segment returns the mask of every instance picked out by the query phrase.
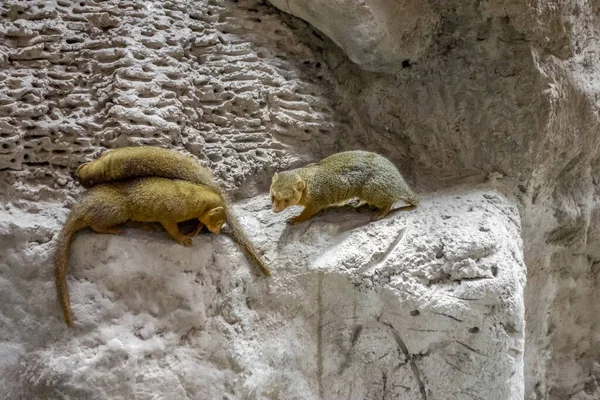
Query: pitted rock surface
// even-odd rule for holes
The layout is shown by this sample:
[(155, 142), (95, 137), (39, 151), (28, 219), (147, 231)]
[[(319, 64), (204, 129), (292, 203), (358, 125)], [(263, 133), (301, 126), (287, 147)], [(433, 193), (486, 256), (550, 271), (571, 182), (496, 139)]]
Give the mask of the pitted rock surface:
[[(26, 2), (10, 0), (2, 4), (0, 95), (0, 170), (26, 171), (12, 176), (37, 179), (36, 169), (48, 170), (54, 179), (67, 176), (68, 170), (98, 155), (105, 148), (144, 144), (183, 148), (200, 157), (229, 188), (268, 180), (267, 173), (316, 154), (331, 152), (343, 125), (336, 115), (328, 87), (323, 85), (323, 65), (304, 45), (293, 43), (293, 34), (276, 15), (265, 14), (266, 7), (255, 2), (237, 3), (206, 1), (153, 2), (107, 1), (61, 1)], [(269, 31), (272, 36), (261, 35), (256, 32)]]

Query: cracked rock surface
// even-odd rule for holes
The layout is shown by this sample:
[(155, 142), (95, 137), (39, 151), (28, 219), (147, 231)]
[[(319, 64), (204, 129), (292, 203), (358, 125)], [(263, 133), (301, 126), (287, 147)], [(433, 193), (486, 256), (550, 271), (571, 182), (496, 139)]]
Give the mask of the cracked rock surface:
[[(82, 232), (74, 240), (69, 283), (76, 328), (66, 329), (55, 296), (51, 263), (52, 251), (32, 252), (32, 248), (52, 249), (50, 238), (66, 210), (47, 203), (36, 217), (10, 206), (0, 213), (0, 231), (13, 234), (0, 236), (0, 245), (8, 250), (1, 289), (4, 321), (16, 321), (3, 330), (1, 375), (4, 392), (10, 398), (171, 398), (384, 398), (397, 396), (417, 400), (479, 398), (504, 400), (522, 398), (523, 382), (524, 323), (523, 292), (525, 277), (517, 209), (493, 191), (436, 193), (414, 211), (397, 211), (386, 219), (370, 223), (370, 213), (343, 208), (331, 210), (295, 227), (284, 222), (296, 209), (275, 216), (265, 195), (235, 207), (247, 229), (259, 232), (254, 239), (274, 267), (272, 280), (255, 275), (236, 245), (225, 235), (200, 234), (190, 249), (174, 245), (165, 233), (127, 229), (123, 237)], [(24, 261), (16, 256), (29, 253)]]
[[(339, 46), (333, 46), (317, 34), (300, 36), (321, 52), (357, 113), (362, 127), (376, 137), (369, 147), (394, 148), (420, 185), (435, 188), (469, 182), (494, 181), (503, 192), (516, 198), (520, 211), (528, 276), (525, 296), (526, 314), (525, 399), (591, 400), (600, 398), (600, 268), (599, 245), (600, 143), (599, 128), (600, 102), (600, 2), (528, 1), (423, 1), (418, 9), (404, 1), (385, 2), (376, 0), (331, 2), (345, 5), (326, 7), (318, 0), (284, 2), (272, 0), (281, 9), (305, 19)], [(399, 4), (418, 23), (429, 19), (432, 25), (418, 28), (392, 43), (407, 52), (421, 45), (421, 58), (403, 61), (400, 69), (386, 69), (388, 76), (371, 73), (355, 52), (367, 57), (371, 49), (390, 47), (388, 23), (369, 24), (370, 35), (346, 35), (347, 25), (361, 18), (371, 19), (365, 8), (386, 16), (375, 21), (393, 20), (403, 27), (403, 15), (395, 16)], [(315, 7), (324, 12), (316, 19), (310, 12)], [(370, 38), (379, 38), (376, 44), (369, 43)], [(341, 48), (349, 58), (338, 55)], [(344, 35), (345, 44), (337, 39)]]

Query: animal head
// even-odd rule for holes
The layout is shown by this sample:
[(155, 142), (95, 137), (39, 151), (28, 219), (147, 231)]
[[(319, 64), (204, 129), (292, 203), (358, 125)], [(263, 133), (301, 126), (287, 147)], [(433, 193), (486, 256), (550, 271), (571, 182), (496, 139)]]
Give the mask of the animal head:
[(274, 212), (278, 213), (290, 206), (297, 205), (301, 199), (306, 186), (305, 182), (297, 174), (293, 173), (282, 172), (281, 174), (275, 173), (273, 177), (270, 192), (271, 200)]
[(76, 173), (77, 173), (77, 177), (80, 183), (84, 188), (88, 188), (92, 187), (95, 183), (93, 180), (93, 174), (89, 172), (90, 162), (85, 162), (78, 167)]
[(109, 169), (113, 150), (107, 150), (100, 155), (100, 157), (95, 160), (81, 164), (77, 169), (76, 174), (77, 174), (77, 178), (81, 185), (86, 188), (90, 188), (96, 184), (104, 182), (106, 177), (107, 169)]
[(219, 234), (224, 223), (226, 218), (225, 213), (224, 207), (220, 206), (212, 209), (204, 213), (200, 219), (200, 220), (207, 228), (211, 232), (215, 234)]

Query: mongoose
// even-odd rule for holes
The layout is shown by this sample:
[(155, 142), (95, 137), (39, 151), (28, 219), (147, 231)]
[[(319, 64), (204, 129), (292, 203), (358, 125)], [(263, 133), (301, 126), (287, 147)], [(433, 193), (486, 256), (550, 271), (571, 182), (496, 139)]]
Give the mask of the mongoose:
[(173, 150), (149, 146), (141, 146), (139, 147), (126, 147), (110, 150), (101, 155), (98, 159), (85, 163), (78, 167), (77, 172), (78, 179), (84, 187), (90, 187), (98, 183), (130, 178), (148, 176), (157, 176), (165, 178), (188, 180), (195, 183), (209, 186), (218, 192), (224, 204), (226, 219), (233, 239), (240, 245), (247, 255), (261, 270), (267, 276), (271, 276), (271, 272), (245, 233), (238, 220), (233, 213), (231, 202), (215, 179), (212, 172), (190, 156), (185, 155)]
[(357, 198), (378, 209), (373, 219), (379, 219), (387, 215), (394, 203), (401, 200), (413, 206), (418, 205), (419, 197), (413, 193), (394, 164), (383, 156), (375, 153), (364, 151), (346, 151), (329, 156), (316, 163), (312, 163), (300, 168), (274, 174), (270, 190), (271, 199), (274, 213), (278, 213), (290, 206), (301, 205), (305, 207), (301, 214), (288, 220), (292, 224), (303, 222), (325, 208), (330, 206), (342, 204), (353, 198)]
[(210, 171), (202, 166), (190, 156), (172, 150), (149, 146), (141, 146), (139, 147), (125, 147), (106, 151), (98, 159), (81, 164), (77, 170), (77, 177), (81, 185), (86, 188), (90, 188), (96, 184), (109, 182), (123, 179), (153, 176), (191, 181), (195, 183), (210, 186), (221, 191)]
[(99, 233), (120, 234), (121, 230), (116, 226), (129, 220), (144, 222), (160, 222), (175, 241), (184, 246), (190, 246), (195, 232), (190, 236), (182, 235), (176, 223), (196, 218), (212, 232), (218, 235), (225, 220), (224, 204), (218, 192), (207, 186), (195, 184), (187, 181), (150, 177), (98, 185), (87, 191), (73, 207), (58, 237), (55, 255), (55, 274), (58, 297), (64, 312), (64, 317), (68, 326), (72, 326), (72, 316), (66, 278), (71, 242), (76, 232), (88, 227)]

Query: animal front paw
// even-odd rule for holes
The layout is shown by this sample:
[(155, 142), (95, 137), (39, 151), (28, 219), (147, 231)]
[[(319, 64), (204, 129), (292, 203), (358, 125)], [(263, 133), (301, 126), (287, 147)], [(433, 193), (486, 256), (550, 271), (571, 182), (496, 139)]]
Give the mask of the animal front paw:
[(293, 225), (297, 224), (304, 221), (303, 220), (303, 219), (298, 216), (297, 216), (295, 217), (294, 217), (287, 219), (287, 223), (291, 225)]
[(181, 245), (187, 247), (191, 246), (192, 244), (192, 238), (185, 236), (176, 241)]
[(381, 210), (377, 212), (372, 215), (371, 220), (374, 221), (380, 220), (385, 217), (389, 213), (389, 209), (384, 209), (386, 210)]

